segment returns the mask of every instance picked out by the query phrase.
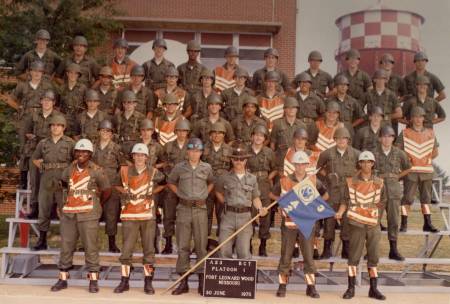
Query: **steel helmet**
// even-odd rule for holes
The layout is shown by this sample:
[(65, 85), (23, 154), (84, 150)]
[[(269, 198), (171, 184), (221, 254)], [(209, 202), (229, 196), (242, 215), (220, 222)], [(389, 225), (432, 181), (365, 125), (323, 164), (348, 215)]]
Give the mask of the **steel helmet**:
[(139, 65), (134, 65), (130, 73), (130, 76), (145, 76), (145, 72), (143, 66)]
[(256, 106), (257, 107), (259, 106), (258, 102), (256, 98), (256, 97), (250, 95), (250, 96), (247, 97), (243, 100), (242, 107), (244, 107), (248, 104), (252, 104)]
[(43, 62), (39, 60), (35, 60), (37, 61), (33, 61), (30, 66), (30, 70), (41, 71), (42, 73), (45, 69), (45, 65), (44, 62)]
[(181, 130), (190, 131), (191, 129), (189, 120), (182, 118), (184, 119), (180, 119), (176, 122), (175, 129), (176, 130)]
[(81, 74), (81, 68), (79, 64), (74, 63), (70, 63), (66, 68), (65, 71), (68, 72), (74, 72), (79, 74), (80, 76)]
[(212, 71), (207, 68), (205, 68), (201, 71), (200, 76), (200, 80), (205, 77), (210, 78), (214, 80), (215, 78), (215, 77)]
[(310, 52), (308, 56), (308, 61), (313, 61), (311, 60), (318, 61), (322, 62), (323, 60), (322, 55), (319, 51), (315, 50), (314, 50)]
[(134, 145), (131, 152), (133, 155), (133, 153), (137, 153), (144, 154), (148, 156), (149, 155), (149, 151), (147, 145), (146, 145), (142, 143), (138, 143)]
[(88, 43), (87, 39), (83, 36), (79, 35), (80, 36), (75, 36), (72, 41), (72, 46), (77, 45), (81, 45), (87, 47), (88, 47)]
[(51, 39), (50, 34), (47, 30), (43, 29), (39, 29), (36, 33), (35, 35), (35, 39), (49, 40)]
[(338, 103), (334, 101), (330, 101), (327, 103), (326, 110), (328, 112), (339, 112), (340, 114), (340, 107)]
[(128, 49), (128, 44), (127, 40), (123, 38), (118, 38), (120, 39), (116, 39), (113, 45), (114, 50), (116, 48), (123, 48)]
[(345, 127), (340, 127), (335, 131), (334, 138), (346, 138), (351, 139), (351, 136), (349, 130)]
[(252, 135), (257, 134), (255, 133), (263, 134), (266, 138), (269, 134), (268, 129), (263, 125), (258, 125), (254, 127), (252, 131)]
[(129, 90), (125, 90), (122, 94), (122, 99), (121, 97), (122, 102), (129, 101), (137, 102), (136, 101), (137, 99), (135, 93), (133, 91)]
[(113, 73), (112, 68), (108, 66), (105, 66), (101, 68), (99, 74), (100, 75), (104, 76), (108, 76), (112, 78), (113, 77)]
[(377, 114), (383, 116), (384, 116), (384, 113), (382, 108), (378, 106), (375, 106), (371, 108), (369, 115), (372, 115)]
[(220, 95), (213, 93), (207, 97), (207, 106), (208, 106), (212, 104), (218, 104), (222, 105), (223, 103), (222, 97)]
[(187, 51), (201, 51), (201, 48), (200, 43), (194, 40), (192, 40), (187, 43)]
[(428, 62), (428, 57), (425, 52), (420, 51), (416, 53), (414, 57), (414, 62), (418, 61), (422, 61), (423, 60), (427, 62)]
[(376, 70), (373, 76), (373, 79), (388, 79), (388, 76), (385, 70), (383, 69), (380, 69)]
[(375, 162), (375, 157), (373, 153), (369, 151), (364, 151), (362, 152), (361, 152), (358, 158), (358, 161), (370, 161)]
[(54, 101), (56, 100), (56, 96), (54, 91), (52, 90), (48, 90), (46, 91), (45, 91), (41, 98), (42, 99), (46, 98), (51, 100)]
[(67, 126), (67, 124), (66, 120), (64, 116), (60, 114), (57, 114), (56, 116), (55, 114), (49, 122), (50, 125), (60, 125)]
[(152, 120), (145, 118), (147, 119), (143, 119), (140, 124), (140, 130), (154, 129), (154, 125)]
[(75, 145), (74, 150), (87, 151), (93, 152), (93, 146), (92, 142), (88, 139), (87, 139), (83, 138), (85, 139), (79, 139), (81, 140), (77, 141)]
[(302, 139), (307, 139), (309, 138), (307, 130), (304, 128), (299, 128), (294, 131), (293, 138)]
[(86, 93), (85, 100), (87, 101), (92, 100), (96, 101), (100, 101), (100, 97), (99, 92), (93, 89), (89, 89)]
[(280, 80), (280, 76), (278, 72), (274, 71), (270, 71), (266, 73), (265, 76), (264, 80), (267, 82), (268, 81), (272, 81), (279, 82)]
[(264, 58), (270, 55), (275, 56), (277, 58), (279, 58), (279, 53), (277, 49), (273, 48), (269, 48), (265, 50), (264, 54)]
[(211, 127), (209, 132), (217, 132), (226, 133), (226, 129), (225, 124), (219, 121), (214, 123), (213, 123)]
[(225, 49), (224, 57), (226, 57), (230, 56), (239, 57), (239, 53), (237, 48), (233, 46), (231, 46)]
[(179, 104), (179, 100), (177, 96), (175, 94), (171, 93), (169, 93), (164, 96), (162, 100), (163, 105), (174, 104)]
[(165, 40), (161, 38), (158, 38), (154, 40), (152, 45), (152, 49), (154, 49), (156, 47), (162, 47), (166, 49), (167, 51), (167, 44)]
[(113, 130), (113, 125), (111, 121), (106, 119), (102, 121), (101, 121), (98, 128), (100, 131), (100, 129), (104, 129)]
[(393, 128), (391, 126), (385, 125), (387, 126), (383, 126), (380, 131), (380, 135), (379, 135), (380, 137), (387, 136), (395, 136), (395, 132)]
[(303, 72), (299, 74), (295, 77), (295, 81), (296, 83), (303, 82), (308, 82), (312, 83), (312, 79), (310, 75), (306, 72)]
[(426, 114), (425, 110), (422, 107), (416, 106), (411, 110), (411, 112), (410, 116), (412, 117), (419, 116), (425, 116)]
[(389, 62), (393, 64), (395, 63), (394, 57), (390, 53), (387, 53), (383, 54), (379, 62), (381, 64), (385, 62)]
[(250, 77), (248, 71), (244, 68), (240, 67), (236, 69), (234, 75), (236, 77), (244, 77), (248, 78)]
[(350, 49), (346, 54), (346, 60), (351, 59), (360, 59), (361, 56), (359, 51), (356, 49)]
[(421, 84), (430, 85), (430, 81), (429, 77), (422, 75), (418, 75), (416, 79), (416, 85)]
[(286, 97), (284, 103), (284, 109), (289, 108), (299, 108), (299, 103), (297, 99), (293, 97)]
[(308, 155), (303, 151), (298, 151), (294, 153), (291, 163), (296, 164), (309, 164), (310, 162)]
[(178, 71), (175, 67), (171, 66), (167, 68), (165, 73), (165, 77), (172, 76), (177, 76), (177, 77), (179, 76), (179, 72)]
[(336, 85), (340, 85), (344, 84), (345, 85), (349, 85), (350, 83), (348, 79), (345, 75), (337, 75), (334, 80), (334, 84)]

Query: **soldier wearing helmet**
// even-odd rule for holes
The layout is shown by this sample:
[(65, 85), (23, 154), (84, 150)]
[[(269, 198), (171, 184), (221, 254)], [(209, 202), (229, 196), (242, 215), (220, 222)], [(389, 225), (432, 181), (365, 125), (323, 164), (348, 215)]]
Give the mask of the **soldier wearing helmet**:
[(99, 134), (98, 131), (100, 123), (106, 119), (110, 119), (109, 115), (106, 112), (99, 110), (100, 100), (100, 96), (98, 92), (93, 89), (88, 89), (85, 96), (86, 110), (85, 110), (77, 116), (76, 123), (76, 130), (77, 138), (86, 138), (93, 142), (97, 142), (99, 138)]
[[(93, 149), (93, 143), (87, 139), (81, 139), (75, 144), (74, 151), (74, 155), (75, 161), (67, 166), (60, 177), (65, 190), (64, 201), (57, 207), (59, 208), (61, 231), (61, 253), (58, 265), (60, 271), (58, 281), (51, 287), (51, 291), (56, 292), (68, 287), (69, 270), (73, 268), (73, 257), (79, 237), (85, 252), (85, 262), (88, 271), (89, 289), (89, 293), (97, 293), (99, 289), (98, 285), (100, 266), (98, 239), (99, 220), (102, 212), (102, 207), (111, 194), (111, 186), (107, 176), (103, 170), (91, 160)], [(90, 182), (82, 182), (87, 180)]]
[[(275, 154), (269, 147), (265, 146), (265, 142), (269, 137), (269, 130), (263, 125), (256, 125), (252, 131), (251, 142), (249, 150), (250, 156), (247, 161), (247, 167), (250, 173), (251, 173), (257, 177), (258, 186), (260, 190), (260, 198), (264, 207), (269, 205), (271, 202), (269, 195), (273, 182), (274, 177), (277, 175), (277, 166)], [(266, 251), (267, 240), (271, 237), (270, 232), (270, 228), (272, 213), (269, 214), (259, 219), (259, 234), (260, 244), (258, 254), (260, 256), (267, 256), (267, 249)]]
[(285, 95), (282, 91), (277, 91), (277, 86), (280, 81), (280, 74), (276, 71), (270, 71), (265, 74), (265, 85), (262, 91), (257, 97), (260, 109), (261, 117), (268, 121), (269, 125), (269, 130), (271, 130), (275, 120), (283, 116), (283, 107)]
[(404, 80), (406, 88), (406, 93), (409, 95), (417, 95), (417, 81), (419, 78), (419, 76), (423, 76), (428, 77), (430, 83), (429, 83), (427, 91), (427, 96), (431, 98), (435, 98), (437, 101), (441, 101), (446, 98), (445, 87), (439, 78), (434, 74), (430, 72), (425, 68), (429, 60), (427, 55), (424, 52), (420, 51), (415, 54), (414, 58), (415, 70), (409, 74), (405, 76)]
[(143, 63), (143, 67), (145, 71), (145, 77), (146, 85), (154, 91), (161, 88), (164, 88), (165, 84), (166, 71), (170, 67), (175, 68), (174, 64), (170, 61), (165, 58), (164, 54), (167, 50), (167, 44), (165, 40), (161, 38), (157, 38), (153, 41), (152, 48), (154, 54), (153, 58)]
[(112, 122), (109, 120), (102, 120), (98, 126), (98, 141), (94, 143), (94, 151), (92, 159), (96, 164), (100, 166), (108, 177), (113, 188), (110, 196), (105, 203), (103, 209), (103, 216), (105, 223), (105, 233), (108, 237), (108, 252), (118, 253), (121, 250), (116, 246), (117, 225), (119, 218), (121, 205), (120, 204), (120, 196), (115, 186), (121, 186), (120, 177), (118, 173), (121, 165), (125, 164), (125, 157), (121, 149), (120, 145), (113, 141), (114, 129)]
[(239, 57), (239, 52), (237, 48), (233, 46), (231, 46), (225, 49), (224, 55), (226, 62), (222, 66), (218, 66), (214, 69), (215, 81), (214, 88), (219, 95), (223, 90), (231, 88), (235, 86), (235, 78), (234, 76), (235, 72), (239, 67), (238, 63)]
[(379, 68), (385, 71), (387, 77), (386, 86), (389, 89), (394, 93), (397, 98), (401, 98), (406, 95), (406, 88), (404, 79), (399, 75), (394, 73), (395, 60), (392, 54), (386, 53), (381, 56), (379, 63)]
[(181, 87), (187, 91), (190, 92), (200, 88), (200, 75), (202, 71), (206, 68), (203, 64), (199, 63), (198, 58), (200, 54), (201, 50), (200, 43), (194, 40), (190, 40), (187, 44), (186, 50), (188, 55), (188, 61), (178, 66), (177, 69), (179, 73), (179, 82)]
[(157, 98), (157, 107), (154, 116), (158, 117), (164, 115), (164, 105), (163, 101), (167, 94), (176, 95), (178, 102), (178, 106), (177, 110), (181, 112), (184, 107), (186, 109), (185, 102), (188, 98), (187, 93), (184, 89), (178, 86), (179, 74), (178, 70), (174, 67), (167, 67), (165, 75), (165, 86), (156, 90), (155, 94)]
[(382, 111), (384, 124), (391, 125), (401, 118), (403, 114), (399, 100), (394, 92), (387, 88), (388, 75), (384, 69), (379, 69), (374, 72), (373, 78), (374, 88), (370, 91), (365, 94), (364, 102), (367, 106), (368, 113), (372, 112), (374, 108), (379, 107)]
[[(322, 152), (319, 157), (317, 164), (318, 169), (322, 167), (321, 174), (326, 182), (330, 198), (328, 202), (333, 209), (337, 212), (344, 198), (342, 190), (346, 184), (346, 178), (352, 177), (357, 171), (356, 167), (360, 151), (353, 148), (350, 143), (351, 139), (350, 131), (346, 127), (342, 127), (335, 130), (334, 134), (334, 138), (336, 145)], [(335, 238), (335, 234), (336, 218), (326, 218), (324, 224), (324, 249), (321, 258), (326, 259), (332, 256), (332, 249)], [(345, 215), (341, 222), (341, 230), (340, 237), (343, 243), (341, 256), (348, 259), (349, 247), (349, 243), (348, 224)]]
[(108, 66), (105, 66), (100, 69), (99, 74), (98, 86), (95, 89), (98, 93), (100, 97), (100, 104), (99, 109), (109, 114), (109, 115), (113, 115), (120, 110), (120, 101), (118, 97), (118, 92), (112, 83), (113, 77), (112, 69)]
[(362, 107), (363, 103), (364, 94), (372, 89), (372, 82), (370, 76), (364, 71), (359, 68), (361, 56), (357, 49), (350, 49), (347, 53), (345, 58), (347, 67), (344, 71), (337, 75), (343, 75), (347, 78), (349, 82), (348, 89), (348, 94), (359, 102)]
[[(401, 190), (400, 179), (407, 175), (411, 166), (410, 161), (405, 152), (393, 145), (395, 137), (395, 130), (390, 126), (385, 126), (380, 130), (379, 139), (380, 144), (374, 153), (377, 165), (376, 167), (378, 176), (383, 179), (386, 190), (387, 198), (387, 202), (385, 208), (386, 212), (388, 237), (390, 247), (389, 258), (395, 260), (401, 261), (405, 259), (399, 252), (397, 246), (397, 241), (399, 228), (400, 210)], [(383, 214), (383, 209), (379, 211)]]
[(248, 86), (249, 75), (247, 70), (242, 67), (238, 67), (235, 71), (233, 76), (235, 84), (234, 87), (228, 88), (222, 91), (221, 94), (224, 103), (223, 108), (223, 112), (228, 120), (231, 121), (238, 116), (242, 114), (242, 101), (250, 96), (254, 96), (254, 92)]
[(333, 101), (337, 103), (340, 107), (340, 119), (344, 124), (347, 129), (354, 135), (354, 129), (364, 122), (364, 117), (363, 106), (356, 99), (349, 95), (349, 90), (350, 82), (346, 75), (341, 74), (336, 76), (334, 80), (335, 88), (336, 95), (328, 100), (328, 102)]
[(313, 88), (312, 90), (313, 79), (310, 74), (306, 72), (302, 72), (295, 77), (296, 85), (298, 88), (295, 96), (299, 104), (299, 108), (303, 110), (297, 112), (297, 117), (303, 121), (307, 126), (311, 125), (322, 116), (325, 111), (325, 103), (319, 96), (315, 94)]
[(69, 56), (62, 61), (57, 68), (56, 73), (57, 81), (61, 84), (64, 82), (66, 67), (74, 63), (78, 64), (80, 67), (80, 76), (79, 81), (88, 87), (92, 86), (98, 77), (98, 75), (100, 68), (95, 59), (87, 55), (88, 43), (87, 39), (83, 36), (79, 35), (74, 37), (71, 44), (72, 52)]
[(155, 119), (155, 130), (158, 135), (158, 139), (160, 144), (164, 146), (168, 142), (174, 140), (176, 136), (176, 125), (178, 121), (185, 119), (181, 114), (179, 110), (179, 99), (177, 95), (171, 94), (166, 94), (162, 100), (162, 103), (164, 108), (163, 112), (160, 116)]
[[(378, 210), (386, 206), (387, 199), (385, 186), (382, 180), (374, 175), (375, 158), (372, 152), (368, 151), (362, 151), (358, 158), (358, 165), (360, 169), (357, 173), (345, 179), (344, 196), (336, 216), (337, 219), (342, 219), (345, 211), (348, 222), (350, 240), (348, 256), (348, 287), (343, 296), (344, 300), (353, 298), (355, 294), (356, 274), (358, 265), (367, 247), (367, 264), (370, 281), (369, 297), (384, 301), (386, 298), (377, 288), (378, 275), (377, 270), (377, 266), (379, 258), (379, 242), (381, 234), (379, 227), (380, 223), (378, 214)], [(364, 204), (359, 203), (360, 197), (365, 197), (367, 202)]]
[(60, 209), (62, 205), (62, 189), (58, 186), (62, 171), (72, 162), (72, 154), (74, 145), (74, 141), (69, 137), (64, 135), (64, 131), (67, 125), (66, 119), (61, 115), (54, 115), (49, 122), (50, 128), (50, 135), (39, 142), (31, 157), (32, 163), (41, 171), (38, 199), (39, 204), (38, 227), (40, 232), (38, 241), (32, 250), (47, 250), (47, 231), (49, 230), (52, 211), (55, 203)]
[(252, 96), (248, 96), (242, 103), (242, 115), (237, 117), (231, 121), (231, 123), (235, 137), (238, 138), (246, 144), (250, 143), (252, 130), (258, 125), (266, 126), (267, 122), (259, 117), (257, 115), (259, 109), (258, 102), (256, 98)]
[[(305, 279), (307, 286), (306, 295), (313, 298), (318, 298), (320, 297), (315, 287), (315, 275), (316, 269), (314, 261), (314, 230), (309, 239), (306, 239), (299, 231), (295, 223), (282, 211), (282, 227), (281, 231), (282, 235), (282, 241), (280, 259), (278, 268), (279, 276), (279, 286), (275, 296), (280, 297), (285, 297), (286, 293), (286, 287), (291, 270), (291, 262), (298, 242), (302, 253), (304, 264)], [(327, 190), (321, 181), (315, 177), (315, 172), (311, 175), (308, 171), (311, 165), (311, 157), (304, 149), (294, 152), (290, 158), (292, 169), (291, 173), (281, 176), (280, 180), (276, 183), (270, 194), (271, 199), (277, 200), (284, 194), (289, 191), (298, 183), (308, 178), (315, 186), (322, 197), (326, 200), (328, 196)], [(305, 129), (298, 129), (295, 135), (305, 139), (308, 137)]]
[(26, 74), (30, 71), (32, 63), (36, 61), (42, 61), (44, 64), (43, 72), (46, 79), (50, 80), (60, 63), (62, 59), (55, 52), (48, 48), (48, 44), (50, 40), (50, 34), (46, 29), (41, 29), (36, 32), (34, 41), (35, 45), (34, 49), (27, 52), (22, 56), (16, 66), (15, 71), (15, 75), (17, 75), (19, 79), (25, 81), (29, 79), (29, 75)]
[[(179, 163), (174, 167), (167, 179), (169, 189), (176, 194), (179, 199), (176, 214), (176, 236), (178, 248), (178, 257), (176, 270), (181, 276), (190, 269), (191, 240), (193, 239), (197, 261), (205, 257), (207, 253), (206, 248), (208, 237), (208, 218), (206, 204), (206, 200), (214, 185), (214, 178), (212, 168), (208, 163), (201, 161), (201, 156), (203, 152), (204, 146), (202, 142), (199, 138), (192, 138), (188, 140), (187, 149), (187, 160)], [(173, 296), (189, 292), (188, 280), (187, 276), (172, 292)], [(203, 279), (202, 267), (200, 265), (198, 293), (203, 295)]]
[(155, 268), (155, 242), (157, 227), (156, 218), (156, 206), (154, 202), (154, 196), (163, 190), (164, 186), (160, 184), (165, 180), (164, 175), (157, 169), (149, 165), (148, 160), (149, 152), (147, 146), (142, 143), (136, 143), (131, 150), (132, 158), (132, 164), (120, 168), (121, 187), (117, 188), (122, 194), (122, 207), (120, 213), (120, 218), (122, 222), (123, 242), (122, 251), (119, 260), (121, 264), (121, 280), (118, 286), (114, 289), (114, 293), (122, 293), (129, 290), (129, 278), (131, 273), (134, 248), (137, 240), (137, 235), (141, 235), (141, 243), (143, 250), (143, 259), (142, 259), (144, 278), (144, 292), (147, 294), (155, 294), (152, 284)]
[(127, 56), (128, 44), (127, 40), (123, 38), (118, 38), (120, 39), (115, 40), (113, 46), (113, 57), (107, 65), (111, 67), (113, 74), (113, 85), (120, 91), (124, 90), (124, 86), (130, 82), (130, 74), (132, 69), (137, 63), (131, 59)]
[(412, 109), (415, 107), (421, 107), (425, 110), (425, 115), (424, 126), (427, 128), (433, 128), (434, 125), (439, 123), (445, 120), (446, 114), (443, 108), (438, 100), (433, 98), (428, 95), (427, 91), (431, 85), (431, 81), (427, 76), (419, 75), (415, 81), (416, 83), (416, 91), (415, 95), (407, 99), (403, 104), (403, 109), (404, 119), (401, 121), (406, 124), (411, 122), (412, 114)]
[(220, 113), (223, 103), (221, 96), (214, 93), (207, 97), (206, 105), (207, 111), (206, 116), (194, 122), (192, 136), (200, 138), (204, 143), (210, 142), (210, 130), (214, 124), (219, 123), (223, 125), (226, 129), (224, 141), (227, 143), (231, 142), (235, 140), (233, 129), (231, 125), (227, 120), (220, 116)]
[(265, 85), (266, 78), (266, 74), (271, 71), (277, 72), (279, 76), (279, 79), (276, 87), (278, 91), (287, 93), (290, 89), (290, 83), (288, 78), (286, 74), (278, 68), (279, 53), (277, 49), (273, 48), (268, 48), (264, 53), (265, 66), (262, 68), (255, 71), (253, 75), (252, 80), (251, 88), (254, 90), (256, 95), (260, 94), (264, 91), (266, 84)]
[(315, 122), (315, 127), (311, 131), (311, 144), (315, 143), (314, 144), (314, 150), (320, 152), (324, 151), (336, 145), (334, 138), (335, 131), (339, 128), (344, 127), (344, 124), (340, 120), (340, 113), (341, 109), (338, 103), (334, 101), (329, 101), (326, 106), (326, 111), (324, 115), (324, 119), (320, 121), (320, 119)]
[(396, 144), (401, 150), (405, 151), (409, 158), (412, 166), (408, 174), (404, 180), (404, 190), (401, 211), (402, 219), (400, 231), (404, 232), (407, 231), (407, 221), (410, 208), (416, 198), (417, 189), (419, 192), (419, 199), (421, 206), (421, 210), (424, 218), (423, 231), (434, 233), (440, 231), (431, 223), (431, 211), (429, 206), (432, 198), (432, 182), (434, 171), (432, 164), (432, 160), (438, 156), (438, 143), (433, 129), (425, 127), (425, 121), (427, 113), (423, 107), (416, 106), (411, 110), (410, 117), (410, 125), (402, 131), (397, 139)]
[(201, 71), (200, 78), (201, 88), (193, 92), (190, 92), (187, 94), (186, 101), (183, 106), (183, 112), (184, 116), (194, 122), (203, 118), (207, 116), (207, 102), (210, 97), (214, 98), (219, 97), (213, 87), (215, 81), (215, 77), (213, 72), (206, 68)]
[[(306, 73), (311, 77), (311, 82), (310, 91), (321, 98), (321, 99), (325, 99), (330, 92), (332, 91), (333, 87), (333, 79), (330, 74), (319, 68), (323, 60), (322, 55), (318, 50), (314, 50), (309, 53), (308, 58), (309, 68), (303, 72), (301, 74)], [(300, 74), (299, 73), (294, 80), (295, 84), (294, 87), (297, 87), (299, 84), (298, 78)]]
[(384, 115), (382, 108), (375, 106), (370, 109), (369, 116), (369, 124), (359, 129), (356, 133), (352, 142), (353, 147), (361, 151), (369, 151), (374, 152), (379, 145), (378, 136), (379, 138), (380, 131), (383, 125)]

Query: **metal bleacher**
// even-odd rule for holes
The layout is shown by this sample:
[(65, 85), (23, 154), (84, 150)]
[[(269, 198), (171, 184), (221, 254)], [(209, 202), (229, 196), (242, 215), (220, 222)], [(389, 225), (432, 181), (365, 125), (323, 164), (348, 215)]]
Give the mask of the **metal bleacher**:
[[(438, 204), (433, 206), (435, 216), (440, 211), (444, 225), (439, 233), (430, 233), (419, 230), (411, 230), (400, 234), (400, 239), (404, 236), (414, 236), (417, 242), (423, 243), (415, 257), (410, 257), (401, 262), (382, 257), (379, 263), (380, 268), (391, 266), (396, 270), (379, 271), (379, 283), (385, 291), (440, 292), (450, 292), (450, 266), (450, 254), (444, 258), (438, 258), (434, 256), (444, 237), (450, 236), (450, 204), (442, 202), (442, 184), (440, 179), (434, 179), (433, 195)], [(59, 255), (59, 248), (53, 248), (43, 251), (30, 251), (30, 233), (38, 234), (36, 227), (37, 221), (21, 218), (21, 208), (29, 208), (30, 190), (18, 190), (16, 196), (16, 207), (14, 217), (5, 219), (9, 226), (8, 242), (6, 247), (0, 249), (1, 258), (0, 271), (0, 283), (7, 284), (42, 285), (49, 285), (53, 284), (58, 275), (57, 263)], [(319, 290), (337, 290), (342, 291), (347, 283), (346, 260), (339, 258), (338, 252), (341, 244), (335, 245), (335, 257), (325, 260), (317, 261), (318, 272), (316, 279)], [(278, 273), (276, 267), (280, 256), (274, 255), (267, 257), (254, 257), (258, 263), (258, 289), (275, 290), (278, 285)], [(158, 288), (163, 288), (167, 287), (178, 278), (175, 269), (177, 253), (169, 255), (156, 254), (156, 270), (154, 286)], [(102, 269), (100, 275), (100, 286), (116, 286), (120, 278), (120, 265), (118, 261), (119, 253), (104, 252), (100, 252)], [(304, 275), (302, 271), (302, 258), (294, 259), (294, 267), (290, 281), (289, 290), (305, 290)], [(82, 262), (71, 270), (70, 285), (85, 285), (87, 271)], [(132, 287), (143, 287), (143, 273), (142, 268), (137, 264), (129, 282)], [(367, 288), (368, 278), (365, 261), (362, 260), (359, 267), (357, 280), (359, 285)], [(17, 247), (17, 236), (20, 230), (20, 225), (29, 225), (27, 236), (27, 247)], [(84, 256), (84, 252), (75, 252), (75, 258)], [(272, 232), (279, 233), (281, 229), (273, 227)], [(143, 253), (136, 252), (133, 257), (141, 257)], [(53, 220), (50, 225), (59, 225), (59, 221)], [(195, 285), (196, 275), (190, 278)], [(436, 271), (429, 271), (428, 266), (432, 267)], [(160, 224), (159, 234), (163, 228)], [(25, 237), (21, 231), (21, 238)], [(194, 254), (191, 258), (196, 259)]]

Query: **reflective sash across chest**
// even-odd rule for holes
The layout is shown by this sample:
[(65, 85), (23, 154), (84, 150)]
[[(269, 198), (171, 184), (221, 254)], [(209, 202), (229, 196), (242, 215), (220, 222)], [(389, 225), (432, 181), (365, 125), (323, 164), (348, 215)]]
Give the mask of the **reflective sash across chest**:
[(378, 225), (378, 208), (377, 206), (380, 202), (381, 196), (381, 192), (383, 185), (383, 181), (381, 180), (376, 181), (372, 180), (368, 181), (354, 181), (353, 178), (347, 178), (347, 185), (349, 190), (350, 200), (350, 205), (347, 211), (347, 216), (349, 219), (361, 224), (372, 226)]
[(283, 99), (279, 96), (275, 96), (275, 97), (271, 99), (263, 97), (259, 97), (259, 105), (261, 113), (261, 115), (269, 121), (269, 130), (271, 130), (273, 126), (273, 121), (279, 118), (283, 117), (284, 111), (283, 109), (284, 105)]
[(124, 87), (123, 86), (131, 81), (130, 74), (132, 67), (132, 65), (127, 63), (123, 64), (119, 64), (114, 61), (113, 61), (111, 65), (111, 68), (113, 72), (113, 78), (112, 82), (113, 84), (116, 88), (120, 87)]
[(409, 128), (405, 128), (403, 132), (404, 142), (404, 150), (408, 155), (411, 161), (412, 165), (411, 172), (424, 173), (433, 173), (432, 160), (432, 153), (434, 148), (435, 142), (435, 137), (434, 133), (432, 129), (426, 129), (425, 131), (419, 132)]
[(146, 168), (141, 174), (134, 176), (129, 176), (129, 167), (127, 166), (122, 167), (120, 172), (122, 181), (122, 186), (126, 192), (125, 197), (126, 202), (122, 207), (120, 218), (122, 221), (131, 220), (148, 220), (153, 218), (154, 201), (151, 197), (153, 189), (153, 176), (155, 171), (152, 170), (151, 176)]
[[(291, 163), (294, 154), (296, 153), (295, 149), (291, 148), (289, 148), (285, 156), (284, 160), (283, 171), (283, 175), (288, 176), (286, 175), (292, 174), (295, 170), (295, 166)], [(319, 152), (312, 152), (310, 156), (309, 157), (310, 163), (306, 170), (307, 175), (314, 175), (316, 170), (317, 161), (319, 156)]]
[(335, 146), (336, 144), (334, 137), (335, 130), (337, 129), (337, 126), (331, 127), (326, 126), (325, 122), (322, 120), (316, 121), (316, 125), (319, 131), (317, 141), (315, 145), (316, 149), (321, 152)]
[(73, 168), (71, 174), (69, 181), (69, 191), (66, 202), (62, 210), (65, 213), (85, 213), (89, 212), (93, 209), (94, 205), (94, 195), (96, 195), (95, 190), (89, 190), (88, 187), (91, 177), (87, 168), (80, 172), (75, 168)]
[[(174, 92), (171, 92), (176, 95), (179, 103), (178, 106), (177, 110), (182, 111), (184, 104), (186, 93), (185, 91), (179, 88), (176, 88)], [(157, 90), (155, 93), (158, 99), (157, 104), (157, 108), (163, 108), (163, 104), (162, 99), (166, 96), (164, 95), (168, 94), (165, 89), (159, 89), (161, 90)]]
[(178, 119), (175, 119), (171, 121), (161, 120), (163, 119), (156, 118), (155, 124), (156, 128), (155, 130), (159, 136), (158, 137), (159, 143), (163, 146), (168, 142), (172, 141), (176, 139), (175, 128)]
[(221, 66), (215, 68), (215, 82), (214, 86), (215, 90), (219, 93), (228, 88), (234, 87), (235, 85), (235, 81), (233, 78), (235, 70), (234, 69), (230, 71)]

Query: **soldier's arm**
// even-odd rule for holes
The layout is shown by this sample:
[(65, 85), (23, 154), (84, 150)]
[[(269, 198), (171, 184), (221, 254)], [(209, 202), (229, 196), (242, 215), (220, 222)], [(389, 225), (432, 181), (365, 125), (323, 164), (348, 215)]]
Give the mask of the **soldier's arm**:
[(39, 142), (37, 146), (35, 151), (33, 153), (31, 158), (34, 165), (38, 168), (40, 168), (43, 161), (42, 146), (43, 145), (42, 141), (40, 142)]
[(354, 112), (353, 116), (357, 118), (353, 121), (352, 126), (355, 127), (363, 123), (364, 121), (364, 117), (365, 115), (362, 109), (357, 101), (355, 101)]
[(180, 175), (178, 167), (176, 165), (169, 175), (167, 181), (167, 186), (170, 190), (176, 194), (177, 194), (178, 190), (177, 192), (178, 187), (177, 186), (179, 179)]
[(225, 123), (226, 131), (226, 143), (229, 143), (234, 141), (235, 139), (235, 137), (233, 129), (230, 123), (228, 121)]
[(439, 146), (437, 142), (435, 141), (434, 147), (432, 153), (431, 158), (434, 159), (439, 155), (439, 151), (438, 146)]
[(410, 171), (412, 166), (410, 161), (408, 157), (404, 151), (400, 150), (400, 166), (402, 171), (399, 173), (398, 178), (400, 179), (409, 174)]
[(319, 158), (317, 164), (317, 168), (321, 169), (320, 170), (319, 173), (324, 176), (326, 176), (327, 172), (327, 159), (329, 152), (328, 153), (327, 150), (321, 153), (320, 152)]
[(446, 116), (446, 114), (444, 110), (440, 104), (441, 103), (436, 102), (436, 115), (438, 116), (432, 119), (432, 123), (435, 124), (439, 123), (445, 120)]
[(445, 99), (446, 97), (445, 91), (444, 90), (445, 88), (441, 81), (438, 77), (434, 76), (433, 79), (431, 79), (433, 83), (433, 86), (438, 95), (434, 98), (438, 101), (441, 101)]
[(373, 84), (371, 78), (368, 74), (365, 74), (363, 78), (365, 87), (365, 90), (366, 92), (372, 90), (373, 88)]
[(101, 192), (100, 199), (100, 203), (103, 205), (110, 197), (112, 193), (112, 190), (110, 182), (108, 177), (105, 173), (103, 169), (99, 168), (101, 169), (98, 169), (98, 184)]

